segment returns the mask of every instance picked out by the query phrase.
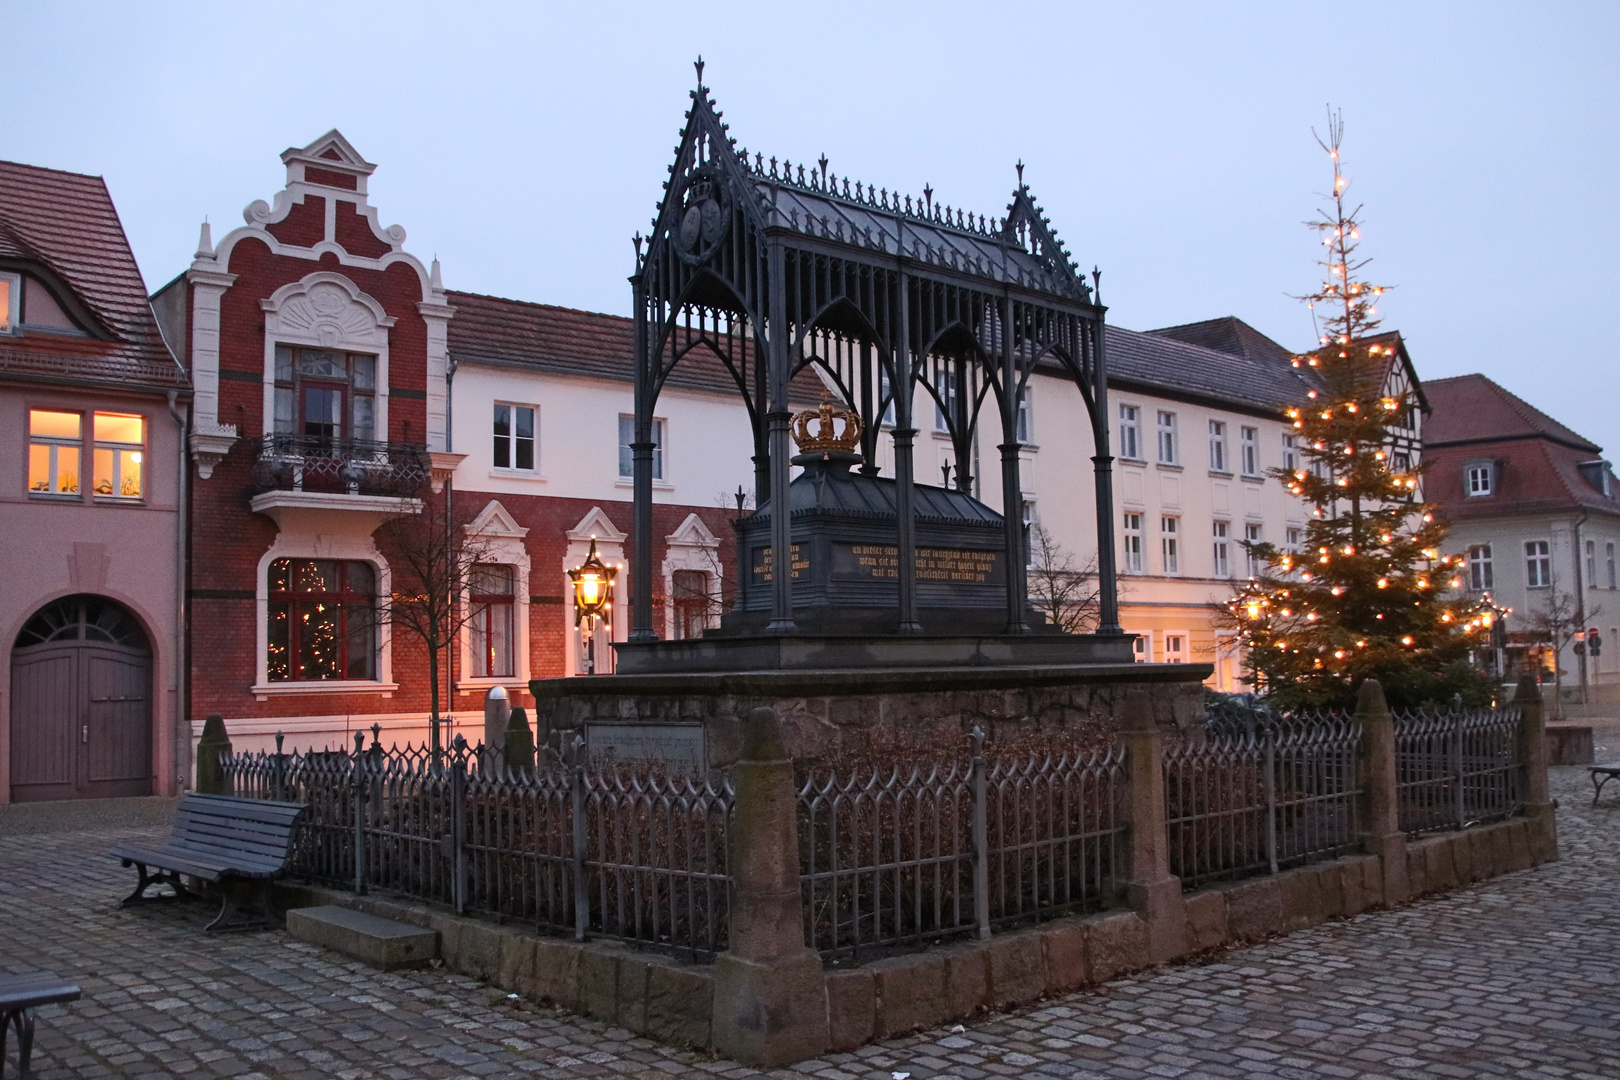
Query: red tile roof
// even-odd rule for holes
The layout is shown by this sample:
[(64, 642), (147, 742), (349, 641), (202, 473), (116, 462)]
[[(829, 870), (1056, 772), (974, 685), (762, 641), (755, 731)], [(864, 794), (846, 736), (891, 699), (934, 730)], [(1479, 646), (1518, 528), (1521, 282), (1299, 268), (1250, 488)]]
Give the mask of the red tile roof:
[(1471, 374), (1426, 382), (1425, 387), (1434, 411), (1424, 430), (1425, 442), (1431, 446), (1491, 439), (1543, 437), (1596, 457), (1602, 449), (1481, 374)]
[(161, 337), (149, 303), (146, 288), (103, 179), (0, 160), (0, 257), (35, 263), (66, 286), (98, 323), (96, 335), (85, 337), (38, 332), (0, 340), (0, 375), (165, 389), (188, 389), (188, 380)]

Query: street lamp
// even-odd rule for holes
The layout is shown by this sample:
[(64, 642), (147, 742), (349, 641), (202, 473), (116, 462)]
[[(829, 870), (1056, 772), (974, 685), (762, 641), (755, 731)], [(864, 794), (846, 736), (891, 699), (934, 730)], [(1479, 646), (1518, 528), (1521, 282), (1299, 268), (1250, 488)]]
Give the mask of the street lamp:
[(583, 644), (587, 674), (595, 674), (594, 638), (597, 618), (610, 607), (611, 592), (617, 569), (606, 564), (599, 558), (593, 536), (587, 558), (579, 567), (567, 572), (573, 584), (576, 626), (585, 628)]

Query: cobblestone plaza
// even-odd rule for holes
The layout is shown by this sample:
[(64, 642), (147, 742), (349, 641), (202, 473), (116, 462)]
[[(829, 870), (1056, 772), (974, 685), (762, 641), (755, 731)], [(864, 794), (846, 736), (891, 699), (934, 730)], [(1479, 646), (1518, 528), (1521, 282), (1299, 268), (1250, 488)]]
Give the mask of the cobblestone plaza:
[(1554, 769), (1562, 860), (1389, 911), (1364, 914), (1192, 964), (1162, 968), (1012, 1013), (984, 1016), (968, 1027), (929, 1031), (765, 1074), (520, 1001), (468, 979), (428, 970), (383, 974), (274, 932), (215, 937), (200, 932), (212, 912), (201, 906), (117, 907), (134, 876), (103, 855), (118, 840), (162, 833), (156, 825), (82, 827), (69, 832), (0, 835), (0, 972), (50, 968), (81, 983), (84, 1000), (41, 1010), (33, 1065), (41, 1080), (77, 1077), (231, 1076), (249, 1080), (345, 1078), (773, 1076), (847, 1078), (1031, 1076), (1074, 1077), (1620, 1077), (1620, 798), (1593, 809), (1584, 768)]

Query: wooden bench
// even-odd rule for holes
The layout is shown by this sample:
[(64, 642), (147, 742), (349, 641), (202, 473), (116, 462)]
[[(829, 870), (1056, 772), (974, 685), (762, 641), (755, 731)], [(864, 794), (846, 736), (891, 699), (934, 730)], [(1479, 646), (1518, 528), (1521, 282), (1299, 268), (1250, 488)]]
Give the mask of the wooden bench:
[[(154, 846), (124, 845), (114, 848), (109, 855), (137, 868), (139, 879), (134, 892), (122, 902), (125, 906), (154, 901), (188, 898), (192, 895), (181, 878), (188, 877), (218, 886), (223, 898), (220, 913), (205, 929), (209, 931), (247, 929), (267, 926), (274, 917), (269, 902), (269, 882), (286, 872), (297, 824), (306, 808), (301, 804), (213, 795), (191, 795), (181, 799), (169, 837)], [(258, 896), (260, 911), (255, 918), (232, 920), (239, 906), (236, 895), (244, 886)], [(175, 896), (144, 896), (146, 890), (154, 884), (168, 884)]]
[(1602, 789), (1608, 781), (1620, 776), (1620, 763), (1609, 763), (1611, 764), (1589, 766), (1590, 777), (1594, 786), (1594, 793), (1593, 806), (1597, 805)]
[(64, 981), (51, 972), (34, 972), (21, 975), (0, 976), (0, 1077), (4, 1074), (5, 1053), (9, 1031), (15, 1027), (18, 1039), (18, 1077), (25, 1080), (31, 1075), (30, 1060), (35, 1028), (34, 1008), (42, 1005), (77, 1000), (82, 996), (79, 986)]

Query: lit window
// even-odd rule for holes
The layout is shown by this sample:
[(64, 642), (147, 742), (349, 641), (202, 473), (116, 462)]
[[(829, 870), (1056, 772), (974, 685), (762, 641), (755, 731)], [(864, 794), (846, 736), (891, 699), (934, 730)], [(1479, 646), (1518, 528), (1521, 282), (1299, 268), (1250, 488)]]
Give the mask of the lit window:
[(1230, 577), (1230, 543), (1229, 539), (1230, 527), (1228, 522), (1216, 521), (1213, 525), (1213, 564), (1214, 576), (1219, 578)]
[(1163, 571), (1168, 575), (1179, 575), (1179, 553), (1178, 540), (1179, 518), (1165, 515), (1161, 520)]
[(1158, 461), (1163, 464), (1176, 464), (1178, 451), (1177, 442), (1176, 413), (1162, 410), (1157, 412)]
[(514, 675), (514, 572), (512, 567), (490, 565), (475, 567), (471, 578), (468, 598), (471, 609), (469, 644), (473, 677), (509, 677)]
[(374, 680), (376, 676), (376, 575), (371, 563), (356, 561), (277, 559), (270, 564), (268, 586), (268, 641), (267, 674), (271, 681)]
[(126, 499), (140, 499), (143, 493), (142, 473), (144, 441), (144, 420), (141, 416), (96, 412), (93, 420), (94, 446), (93, 473), (93, 491), (96, 496)]
[[(631, 445), (634, 440), (635, 428), (634, 416), (628, 414), (619, 414), (619, 477), (633, 479), (634, 473), (634, 457)], [(653, 419), (651, 426), (652, 441), (656, 444), (652, 454), (652, 479), (661, 481), (664, 477), (663, 460), (665, 439), (664, 435), (665, 421), (661, 419)]]
[[(1492, 495), (1494, 488), (1493, 479), (1493, 467), (1488, 463), (1467, 465), (1465, 472), (1466, 480), (1466, 493), (1468, 497), (1475, 497)], [(1405, 471), (1404, 462), (1399, 471)]]
[(1294, 434), (1285, 433), (1282, 437), (1282, 466), (1284, 470), (1291, 472), (1297, 471), (1299, 466), (1299, 459), (1297, 439)]
[(82, 416), (77, 413), (30, 409), (29, 492), (39, 494), (77, 495), (80, 490), (80, 461), (82, 450)]
[(493, 411), (493, 466), (498, 469), (536, 471), (536, 409), (532, 406), (510, 404), (496, 402)]
[(1549, 542), (1545, 541), (1531, 541), (1525, 543), (1526, 571), (1526, 585), (1532, 588), (1551, 586), (1551, 568)]
[(1263, 570), (1262, 561), (1253, 549), (1262, 542), (1263, 530), (1262, 524), (1248, 522), (1245, 526), (1245, 541), (1247, 552), (1247, 576), (1252, 579), (1260, 577)]
[(367, 355), (277, 345), (275, 355), (274, 430), (277, 435), (299, 437), (319, 444), (343, 440), (372, 441), (375, 437), (376, 357)]
[(1240, 432), (1241, 437), (1242, 467), (1243, 476), (1256, 477), (1260, 476), (1259, 450), (1259, 432), (1257, 428), (1251, 427), (1241, 427)]
[(1226, 422), (1211, 420), (1208, 425), (1209, 431), (1209, 466), (1211, 471), (1223, 473), (1229, 472), (1227, 447)]
[(0, 333), (10, 334), (16, 332), (21, 319), (20, 312), (21, 281), (18, 275), (0, 273)]
[(1143, 544), (1143, 515), (1139, 513), (1124, 513), (1124, 571), (1128, 573), (1144, 573)]
[(1479, 592), (1494, 589), (1492, 551), (1490, 544), (1473, 545), (1468, 549), (1467, 560), (1469, 579), (1469, 588), (1473, 591)]
[(1138, 406), (1121, 404), (1119, 408), (1120, 425), (1119, 442), (1119, 451), (1122, 458), (1133, 460), (1141, 460), (1140, 423), (1140, 410)]

